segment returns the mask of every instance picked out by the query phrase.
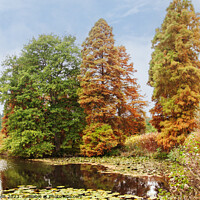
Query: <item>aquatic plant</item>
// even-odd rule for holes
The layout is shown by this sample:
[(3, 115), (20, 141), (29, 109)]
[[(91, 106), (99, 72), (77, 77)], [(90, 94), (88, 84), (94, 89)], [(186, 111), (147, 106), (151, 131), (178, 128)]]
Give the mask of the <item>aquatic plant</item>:
[(121, 195), (118, 193), (113, 193), (110, 191), (98, 190), (86, 189), (88, 190), (82, 189), (64, 188), (64, 186), (58, 186), (57, 188), (45, 189), (38, 189), (34, 186), (28, 185), (29, 186), (24, 186), (22, 185), (15, 189), (9, 190), (4, 190), (4, 192), (2, 196), (2, 199), (9, 199), (11, 198), (16, 199), (14, 198), (21, 199), (34, 199), (32, 198), (39, 199), (89, 199), (102, 199), (100, 200), (107, 199), (111, 200), (126, 199), (142, 199), (144, 198), (133, 195)]

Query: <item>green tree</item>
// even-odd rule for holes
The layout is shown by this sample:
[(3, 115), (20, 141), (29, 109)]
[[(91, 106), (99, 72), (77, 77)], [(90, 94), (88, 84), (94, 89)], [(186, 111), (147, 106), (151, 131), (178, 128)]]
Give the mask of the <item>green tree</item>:
[(83, 110), (78, 103), (77, 89), (79, 88), (79, 83), (76, 76), (79, 74), (80, 52), (78, 48), (75, 44), (75, 38), (70, 36), (61, 38), (51, 35), (42, 35), (37, 39), (33, 38), (28, 45), (25, 46), (19, 58), (10, 58), (4, 63), (7, 68), (1, 78), (1, 100), (5, 102), (4, 115), (8, 117), (5, 119), (6, 133), (7, 137), (5, 141), (5, 148), (15, 155), (26, 157), (40, 157), (44, 155), (58, 154), (62, 153), (68, 148), (78, 147), (80, 140), (80, 133), (84, 125), (84, 117)]
[[(103, 124), (103, 126), (110, 125), (117, 140), (118, 144), (122, 144), (124, 139), (124, 135), (130, 135), (137, 132), (145, 126), (143, 115), (144, 113), (142, 110), (145, 102), (141, 100), (141, 96), (138, 91), (139, 87), (134, 76), (133, 62), (129, 64), (129, 57), (124, 46), (116, 47), (111, 28), (104, 19), (99, 19), (89, 33), (89, 36), (82, 45), (83, 48), (82, 53), (81, 73), (79, 77), (81, 88), (79, 91), (79, 103), (84, 109), (87, 115), (86, 119), (90, 129), (92, 130), (96, 128), (97, 123)], [(101, 131), (96, 131), (100, 134), (101, 134)], [(101, 135), (98, 136), (102, 139)]]
[(150, 63), (149, 76), (149, 85), (155, 88), (154, 89), (152, 100), (155, 102), (155, 106), (152, 110), (153, 117), (152, 122), (157, 129), (161, 131), (158, 141), (164, 148), (168, 150), (174, 146), (183, 143), (187, 135), (195, 129), (197, 124), (195, 119), (197, 110), (199, 108), (200, 96), (200, 62), (198, 58), (200, 50), (200, 18), (195, 12), (191, 1), (187, 0), (173, 0), (167, 9), (167, 13), (161, 28), (157, 29), (155, 36), (152, 42), (154, 51), (152, 54), (152, 58)]

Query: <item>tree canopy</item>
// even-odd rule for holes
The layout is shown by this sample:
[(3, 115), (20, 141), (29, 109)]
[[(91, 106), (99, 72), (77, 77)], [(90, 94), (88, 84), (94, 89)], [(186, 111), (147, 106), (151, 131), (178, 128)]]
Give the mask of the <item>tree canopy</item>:
[(5, 147), (12, 155), (16, 155), (24, 157), (40, 157), (44, 155), (61, 154), (68, 148), (73, 147), (80, 142), (80, 133), (84, 125), (84, 114), (78, 103), (77, 89), (79, 88), (79, 83), (76, 76), (79, 74), (80, 54), (80, 50), (75, 44), (75, 38), (70, 36), (61, 38), (53, 35), (42, 35), (37, 39), (33, 38), (28, 45), (24, 46), (19, 57), (12, 57), (7, 59), (4, 64), (5, 69), (0, 81), (1, 83), (1, 101), (5, 103), (4, 111), (3, 126), (2, 132), (6, 135), (5, 143)]

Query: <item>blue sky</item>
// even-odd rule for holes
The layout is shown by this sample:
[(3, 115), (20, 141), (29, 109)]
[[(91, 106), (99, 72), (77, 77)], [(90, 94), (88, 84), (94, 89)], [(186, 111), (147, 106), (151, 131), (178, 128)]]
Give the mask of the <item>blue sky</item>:
[[(99, 18), (104, 18), (109, 25), (113, 27), (113, 31), (117, 45), (124, 45), (131, 57), (131, 59), (137, 72), (135, 75), (141, 87), (141, 93), (146, 96), (145, 99), (150, 102), (153, 89), (146, 85), (148, 77), (149, 62), (151, 58), (151, 41), (153, 38), (155, 33), (155, 29), (161, 26), (166, 13), (166, 9), (171, 1), (172, 0), (0, 0), (0, 63), (5, 59), (7, 55), (13, 55), (18, 54), (25, 44), (26, 44), (34, 37), (36, 37), (41, 34), (48, 34), (52, 33), (60, 36), (69, 35), (69, 34), (77, 37), (77, 44), (81, 45), (87, 36), (90, 30)], [(200, 12), (200, 0), (192, 0), (196, 12)], [(146, 110), (148, 110), (152, 105), (151, 102), (149, 106)], [(0, 112), (2, 112), (2, 106), (0, 106)], [(3, 70), (1, 66), (0, 70)]]

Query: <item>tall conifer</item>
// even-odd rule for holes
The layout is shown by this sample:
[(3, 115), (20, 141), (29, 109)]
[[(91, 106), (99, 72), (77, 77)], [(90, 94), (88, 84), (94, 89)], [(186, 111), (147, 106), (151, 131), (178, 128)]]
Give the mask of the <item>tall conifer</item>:
[(112, 28), (107, 24), (105, 20), (100, 19), (91, 30), (88, 37), (83, 44), (82, 56), (81, 73), (80, 77), (81, 83), (81, 89), (79, 94), (81, 106), (84, 108), (87, 115), (87, 121), (89, 125), (91, 122), (110, 123), (112, 119), (116, 112), (115, 105), (117, 101), (115, 97), (114, 91), (112, 91), (115, 87), (114, 82), (116, 85), (116, 73), (120, 73), (118, 65), (118, 50), (114, 45), (114, 41), (112, 32)]
[(100, 19), (90, 31), (89, 36), (83, 44), (82, 56), (81, 73), (79, 77), (81, 81), (81, 89), (79, 93), (80, 100), (79, 101), (82, 107), (84, 108), (87, 115), (87, 120), (88, 124), (96, 122), (104, 123), (108, 123), (114, 128), (120, 127), (120, 123), (122, 127), (122, 118), (124, 118), (124, 122), (130, 120), (132, 123), (132, 127), (136, 127), (138, 120), (136, 119), (143, 119), (142, 117), (144, 113), (142, 109), (145, 104), (145, 102), (141, 100), (141, 96), (138, 91), (139, 87), (134, 76), (134, 72), (133, 63), (129, 63), (130, 58), (126, 51), (125, 47), (116, 47), (111, 28), (104, 19)]
[(200, 97), (200, 63), (199, 59), (200, 47), (200, 17), (195, 13), (194, 8), (190, 0), (173, 0), (167, 9), (167, 13), (161, 28), (157, 29), (155, 36), (152, 42), (154, 51), (152, 54), (152, 58), (150, 63), (149, 76), (149, 85), (155, 88), (154, 89), (152, 100), (156, 103), (155, 106), (152, 110), (153, 118), (152, 122), (161, 132), (159, 138), (159, 142), (166, 150), (184, 142), (186, 136), (196, 128), (196, 112), (199, 107)]
[[(88, 125), (96, 123), (107, 124), (111, 126), (114, 133), (117, 137), (112, 139), (119, 140), (119, 143), (121, 143), (125, 135), (130, 135), (135, 133), (144, 128), (144, 120), (143, 116), (144, 112), (142, 110), (145, 104), (145, 102), (141, 100), (141, 96), (138, 91), (139, 87), (134, 76), (134, 72), (133, 63), (128, 64), (130, 58), (126, 51), (125, 47), (116, 47), (111, 28), (104, 19), (99, 19), (89, 33), (89, 37), (83, 43), (81, 71), (79, 78), (81, 82), (81, 88), (79, 91), (79, 102), (84, 109), (87, 116), (87, 121)], [(84, 143), (88, 143), (88, 136)], [(91, 126), (88, 130), (92, 130)], [(92, 155), (94, 155), (93, 151)]]

